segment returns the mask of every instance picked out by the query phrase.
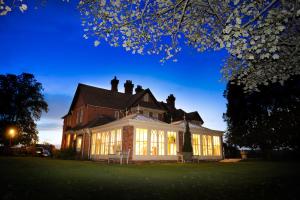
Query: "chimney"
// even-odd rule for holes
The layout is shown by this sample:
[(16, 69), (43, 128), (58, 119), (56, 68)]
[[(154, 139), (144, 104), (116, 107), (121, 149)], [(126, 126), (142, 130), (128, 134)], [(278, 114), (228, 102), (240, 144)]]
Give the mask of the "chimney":
[(118, 85), (119, 81), (116, 77), (116, 76), (113, 77), (115, 78), (111, 80), (111, 91), (116, 92), (118, 92)]
[(143, 91), (143, 89), (141, 85), (137, 85), (136, 89), (135, 90), (136, 94), (137, 94)]
[(131, 80), (126, 80), (125, 84), (124, 85), (125, 90), (125, 94), (129, 94), (132, 95), (133, 91), (134, 83), (133, 85)]
[(175, 101), (176, 99), (173, 94), (170, 94), (166, 100), (167, 101), (167, 105), (171, 107), (171, 108), (175, 108)]

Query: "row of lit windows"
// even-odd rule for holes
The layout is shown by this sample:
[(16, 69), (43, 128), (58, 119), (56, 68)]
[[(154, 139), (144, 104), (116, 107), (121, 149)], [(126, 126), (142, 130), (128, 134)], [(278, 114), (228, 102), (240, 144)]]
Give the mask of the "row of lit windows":
[(118, 130), (105, 131), (107, 132), (93, 133), (92, 136), (92, 141), (91, 154), (94, 155), (103, 155), (114, 154), (120, 152), (122, 149), (121, 144), (122, 146), (122, 142), (121, 129), (116, 129)]
[[(220, 151), (221, 153), (220, 147), (221, 149), (220, 142), (220, 137), (218, 136), (203, 135), (201, 136), (202, 142), (202, 155), (205, 156), (220, 156)], [(201, 155), (201, 150), (200, 135), (198, 134), (193, 134), (192, 138), (193, 150), (193, 154), (196, 155)]]
[[(165, 132), (161, 130), (156, 130), (152, 129), (150, 132), (150, 155), (156, 156), (159, 155), (165, 155)], [(136, 128), (135, 139), (135, 155), (148, 155), (148, 129), (146, 129)], [(176, 150), (176, 132), (171, 131), (167, 131), (167, 155), (176, 155), (177, 151)]]

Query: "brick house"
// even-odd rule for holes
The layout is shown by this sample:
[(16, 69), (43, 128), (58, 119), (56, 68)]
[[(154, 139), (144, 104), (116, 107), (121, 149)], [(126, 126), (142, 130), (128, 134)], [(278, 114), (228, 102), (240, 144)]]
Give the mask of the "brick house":
[(111, 82), (111, 90), (104, 89), (82, 84), (78, 84), (75, 94), (68, 112), (64, 117), (62, 140), (61, 149), (74, 148), (82, 159), (102, 160), (108, 159), (108, 155), (130, 150), (130, 161), (160, 160), (165, 160), (169, 161), (177, 159), (177, 153), (181, 151), (183, 143), (183, 135), (185, 127), (185, 120), (188, 121), (192, 135), (193, 154), (198, 156), (202, 159), (223, 159), (222, 142), (223, 132), (209, 129), (202, 126), (204, 122), (197, 111), (188, 113), (181, 109), (177, 109), (175, 105), (175, 98), (172, 94), (167, 97), (166, 102), (158, 101), (149, 89), (144, 89), (139, 84), (133, 93), (134, 84), (128, 79), (124, 85), (124, 93), (118, 91), (119, 80), (115, 77)]

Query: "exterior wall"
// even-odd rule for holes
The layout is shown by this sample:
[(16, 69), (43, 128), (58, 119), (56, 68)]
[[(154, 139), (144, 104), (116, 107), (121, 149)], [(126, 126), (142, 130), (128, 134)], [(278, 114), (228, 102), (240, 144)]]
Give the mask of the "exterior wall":
[(133, 143), (134, 127), (132, 126), (125, 126), (123, 127), (122, 136), (122, 151), (128, 151), (130, 148), (130, 153), (129, 158), (130, 162), (132, 160), (133, 150)]

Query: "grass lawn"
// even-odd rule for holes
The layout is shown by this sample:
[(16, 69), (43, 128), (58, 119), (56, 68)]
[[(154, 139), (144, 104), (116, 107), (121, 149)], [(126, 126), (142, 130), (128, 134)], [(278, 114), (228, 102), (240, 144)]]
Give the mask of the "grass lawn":
[(119, 197), (122, 199), (235, 199), (295, 199), (300, 197), (300, 163), (274, 162), (253, 161), (234, 163), (221, 163), (211, 162), (196, 164), (152, 164), (120, 165), (116, 164), (110, 165), (87, 161), (72, 161), (23, 157), (0, 157), (1, 182), (0, 199), (111, 199)]

